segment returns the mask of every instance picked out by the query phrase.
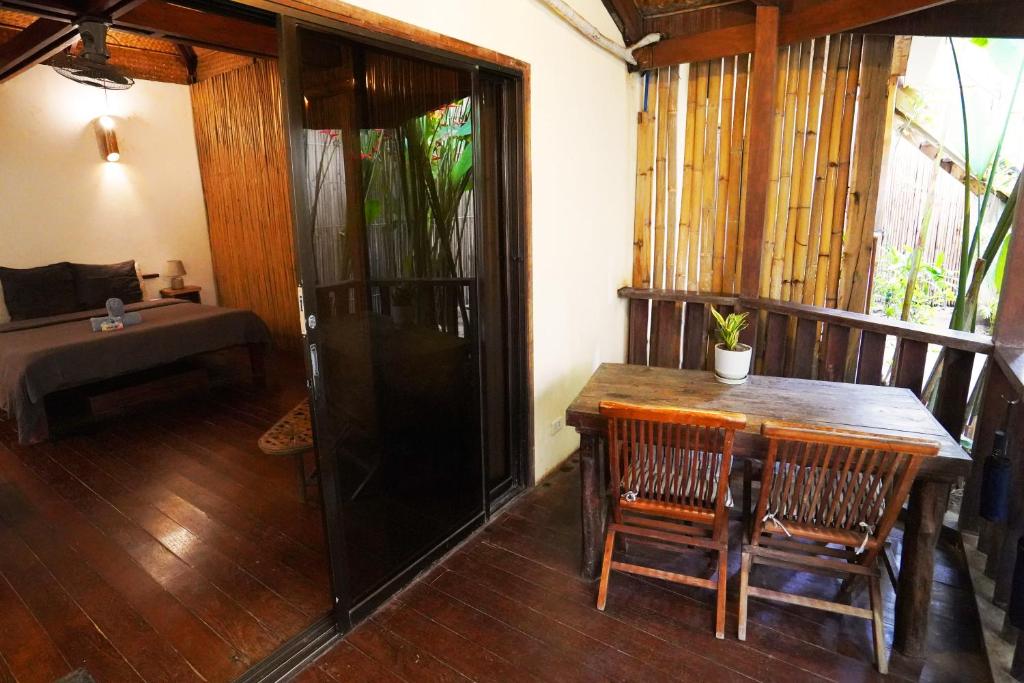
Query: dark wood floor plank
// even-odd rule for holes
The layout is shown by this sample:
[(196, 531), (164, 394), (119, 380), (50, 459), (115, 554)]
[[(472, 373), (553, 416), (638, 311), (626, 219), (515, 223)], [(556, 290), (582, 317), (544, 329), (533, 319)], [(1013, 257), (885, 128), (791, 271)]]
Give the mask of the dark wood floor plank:
[(35, 449), (19, 451), (24, 457), (22, 462), (67, 500), (95, 526), (127, 552), (131, 558), (157, 581), (162, 587), (240, 651), (251, 666), (272, 652), (281, 641), (267, 630), (231, 598), (129, 519), (123, 512), (101, 497), (59, 465), (56, 461), (42, 455), (50, 444), (42, 444)]
[[(574, 659), (571, 653), (552, 647), (535, 635), (520, 630), (435, 589), (424, 578), (423, 582), (403, 593), (403, 599), (408, 605), (448, 628), (473, 641), (476, 647), (485, 649), (517, 663), (522, 668), (542, 680), (564, 683), (589, 683), (608, 679), (604, 675), (584, 665), (582, 660)], [(440, 573), (448, 572), (442, 569)]]
[(143, 680), (138, 674), (28, 548), (5, 526), (0, 531), (0, 572), (32, 612), (34, 616), (50, 635), (53, 641), (73, 668), (83, 667), (100, 680), (131, 682)]
[(478, 561), (471, 552), (463, 552), (452, 558), (445, 565), (463, 577), (471, 577), (492, 590), (497, 591), (564, 625), (588, 636), (610, 648), (615, 648), (672, 678), (690, 680), (749, 681), (750, 677), (704, 657), (693, 651), (667, 646), (665, 641), (637, 628), (633, 624), (596, 610), (593, 605), (567, 599), (562, 592), (551, 591), (529, 582), (515, 574)]
[[(183, 657), (110, 586), (95, 573), (78, 553), (58, 540), (50, 527), (41, 520), (35, 511), (27, 508), (23, 501), (15, 501), (6, 496), (0, 496), (0, 518), (40, 560), (61, 586), (145, 681), (198, 681), (203, 680)], [(0, 528), (0, 534), (8, 532)]]
[[(744, 644), (715, 638), (713, 631), (713, 613), (708, 603), (677, 604), (669, 615), (649, 608), (644, 599), (636, 597), (639, 590), (630, 590), (628, 599), (619, 604), (608, 603), (606, 614), (610, 617), (653, 636), (667, 645), (680, 650), (680, 655), (697, 662), (707, 661), (758, 681), (773, 681), (785, 683), (797, 678), (818, 677), (815, 673), (774, 658)], [(516, 576), (569, 598), (581, 609), (592, 609), (595, 600), (593, 585), (580, 579), (567, 581), (567, 577), (525, 557), (490, 544), (482, 544), (466, 551), (469, 556), (482, 562), (505, 569)], [(700, 675), (705, 679), (721, 677), (713, 672)]]
[(273, 525), (265, 523), (242, 503), (214, 492), (205, 486), (182, 474), (174, 450), (165, 450), (154, 442), (144, 439), (132, 440), (121, 448), (117, 446), (105, 452), (98, 445), (91, 450), (91, 457), (111, 474), (123, 470), (170, 491), (191, 506), (257, 545), (268, 560), (281, 562), (304, 576), (316, 586), (327, 586), (326, 561), (322, 553), (308, 548), (290, 538)]
[(470, 680), (428, 653), (420, 650), (404, 639), (382, 626), (376, 620), (370, 619), (352, 632), (346, 639), (349, 643), (392, 671), (401, 678), (411, 681), (435, 681), (447, 683), (464, 683)]
[(234, 680), (246, 669), (242, 655), (183, 606), (110, 539), (93, 526), (68, 502), (64, 500), (35, 475), (26, 469), (6, 445), (0, 445), (0, 476), (15, 484), (42, 514), (59, 539), (76, 549), (107, 583), (116, 588), (140, 615), (173, 644), (207, 680)]
[[(146, 432), (143, 436), (150, 447), (153, 456), (171, 462), (181, 475), (224, 499), (231, 501), (265, 524), (280, 530), (296, 541), (313, 550), (319, 550), (323, 545), (319, 522), (315, 514), (306, 507), (302, 520), (295, 519), (290, 513), (298, 509), (299, 504), (295, 503), (283, 512), (275, 500), (270, 500), (213, 468), (200, 454), (208, 456), (209, 452), (190, 442), (185, 444), (163, 433)], [(137, 434), (137, 429), (130, 432)]]
[(49, 683), (70, 671), (70, 666), (49, 635), (35, 618), (4, 576), (0, 575), (0, 652), (11, 675), (21, 683)]
[(343, 642), (332, 648), (307, 669), (316, 669), (324, 672), (333, 680), (342, 682), (355, 681), (372, 681), (382, 683), (401, 683), (402, 679), (386, 667), (347, 642)]
[(497, 683), (508, 683), (537, 681), (535, 677), (512, 663), (483, 648), (474, 647), (472, 642), (403, 603), (396, 603), (395, 608), (386, 611), (378, 617), (378, 623), (422, 650), (427, 651), (446, 664), (474, 681)]
[(536, 634), (550, 646), (569, 653), (590, 652), (590, 656), (580, 662), (614, 680), (627, 681), (646, 681), (671, 678), (670, 674), (651, 667), (646, 663), (615, 648), (605, 647), (602, 643), (535, 610), (528, 606), (470, 578), (449, 570), (430, 582), (432, 586), (522, 631)]
[[(144, 497), (138, 492), (130, 489), (84, 458), (64, 457), (59, 462), (65, 469), (185, 562), (196, 569), (213, 584), (245, 609), (281, 639), (291, 636), (310, 623), (313, 612), (304, 614), (271, 590), (219, 549), (165, 515), (156, 507), (158, 500)], [(319, 602), (320, 607), (326, 606), (326, 602)], [(64, 453), (78, 453), (72, 449)]]

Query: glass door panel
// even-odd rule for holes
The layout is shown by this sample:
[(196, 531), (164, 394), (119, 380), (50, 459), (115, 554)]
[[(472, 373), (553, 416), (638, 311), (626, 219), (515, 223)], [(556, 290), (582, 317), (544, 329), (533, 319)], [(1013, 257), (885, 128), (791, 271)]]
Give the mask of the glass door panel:
[(345, 589), (350, 606), (358, 605), (483, 513), (484, 485), (481, 421), (481, 355), (474, 155), (473, 73), (353, 42), (343, 37), (299, 27), (297, 33), (299, 88), (286, 88), (292, 115), (291, 138), (299, 252), (314, 395), (314, 417), (321, 463), (331, 474), (338, 513)]

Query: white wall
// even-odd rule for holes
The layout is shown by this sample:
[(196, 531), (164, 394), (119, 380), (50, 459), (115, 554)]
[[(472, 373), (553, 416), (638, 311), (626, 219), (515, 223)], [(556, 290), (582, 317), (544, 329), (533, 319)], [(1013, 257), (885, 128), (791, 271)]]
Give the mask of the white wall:
[[(553, 421), (564, 418), (565, 409), (601, 361), (622, 362), (625, 356), (626, 307), (615, 294), (630, 279), (635, 155), (635, 86), (622, 61), (606, 53), (564, 23), (537, 0), (434, 0), (425, 3), (406, 0), (353, 0), (349, 3), (517, 58), (531, 64), (532, 150), (532, 239), (536, 472), (538, 479), (578, 447), (578, 435), (569, 427), (551, 435)], [(610, 37), (622, 39), (600, 0), (569, 0), (573, 7)]]
[[(209, 304), (216, 301), (205, 212), (193, 128), (188, 87), (139, 80), (130, 90), (107, 93), (108, 106), (101, 90), (73, 83), (45, 66), (36, 66), (0, 86), (0, 266), (30, 267), (63, 260), (88, 263), (108, 263), (136, 259), (144, 272), (162, 272), (167, 259), (183, 259), (188, 271), (186, 283), (203, 286), (202, 298)], [(101, 159), (92, 121), (106, 111), (116, 119), (121, 162), (109, 164)], [(166, 279), (147, 281), (147, 297), (156, 297)]]

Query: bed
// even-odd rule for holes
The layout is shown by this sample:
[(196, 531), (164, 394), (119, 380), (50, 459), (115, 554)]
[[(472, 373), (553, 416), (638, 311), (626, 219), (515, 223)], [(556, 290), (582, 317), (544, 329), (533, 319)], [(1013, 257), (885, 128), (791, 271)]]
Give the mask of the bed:
[(262, 354), (270, 339), (267, 327), (260, 318), (250, 311), (211, 306), (174, 299), (128, 303), (125, 311), (139, 311), (142, 323), (111, 332), (92, 332), (89, 317), (106, 315), (104, 309), (90, 309), (0, 323), (0, 408), (17, 420), (19, 442), (25, 444), (45, 440), (49, 434), (44, 398), (54, 392), (164, 365), (189, 357), (240, 345), (248, 346), (252, 355), (254, 372), (260, 374)]

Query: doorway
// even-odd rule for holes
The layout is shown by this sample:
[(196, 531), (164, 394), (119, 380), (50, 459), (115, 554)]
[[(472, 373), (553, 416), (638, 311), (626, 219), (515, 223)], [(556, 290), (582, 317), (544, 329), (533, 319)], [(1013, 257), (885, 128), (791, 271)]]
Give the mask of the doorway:
[(527, 481), (527, 406), (525, 371), (525, 276), (521, 173), (521, 88), (514, 76), (456, 59), (302, 23), (283, 17), (281, 65), (292, 180), (294, 222), (309, 383), (338, 616), (343, 628), (370, 612), (428, 563), (470, 533)]

